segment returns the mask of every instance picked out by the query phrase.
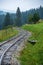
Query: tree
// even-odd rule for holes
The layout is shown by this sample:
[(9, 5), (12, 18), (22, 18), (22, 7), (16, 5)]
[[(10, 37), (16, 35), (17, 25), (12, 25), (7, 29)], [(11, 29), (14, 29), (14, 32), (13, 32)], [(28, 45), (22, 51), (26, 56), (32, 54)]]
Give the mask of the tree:
[(28, 17), (28, 22), (26, 23), (33, 23), (33, 15), (31, 13)]
[(31, 13), (28, 18), (28, 23), (37, 23), (38, 22), (40, 18), (39, 13), (36, 12), (32, 15)]
[(13, 25), (12, 27), (13, 22), (11, 21), (10, 14), (8, 12), (5, 17), (3, 25), (3, 29), (5, 29), (6, 35), (6, 37), (8, 33), (10, 35), (8, 32), (8, 28), (11, 28), (13, 33)]
[(10, 25), (11, 25), (10, 15), (11, 14), (7, 13), (4, 20), (3, 27), (5, 28)]
[(16, 17), (16, 26), (18, 26), (18, 27), (22, 25), (21, 17), (21, 13), (19, 7), (17, 8)]
[(39, 13), (37, 13), (35, 12), (33, 16), (33, 22), (36, 23), (38, 22), (40, 18)]

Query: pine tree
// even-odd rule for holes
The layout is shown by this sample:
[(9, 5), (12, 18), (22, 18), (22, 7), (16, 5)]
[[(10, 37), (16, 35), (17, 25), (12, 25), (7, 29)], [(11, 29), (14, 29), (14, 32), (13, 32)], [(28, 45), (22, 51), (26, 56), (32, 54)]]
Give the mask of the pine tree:
[(38, 22), (40, 18), (39, 13), (34, 13), (33, 18), (33, 22), (36, 23)]
[(5, 28), (10, 25), (11, 25), (10, 16), (10, 15), (11, 14), (7, 13), (4, 20), (3, 27)]
[(22, 25), (21, 17), (21, 13), (19, 7), (17, 8), (16, 17), (16, 26), (18, 26), (18, 27)]

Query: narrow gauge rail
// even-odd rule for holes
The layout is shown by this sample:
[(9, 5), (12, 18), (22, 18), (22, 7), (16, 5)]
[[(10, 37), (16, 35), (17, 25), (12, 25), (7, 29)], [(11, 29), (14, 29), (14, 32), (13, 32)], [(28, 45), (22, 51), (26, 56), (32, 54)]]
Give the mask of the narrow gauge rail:
[[(26, 40), (28, 35), (27, 34), (25, 35), (19, 40), (10, 48), (9, 49), (6, 53), (3, 58), (2, 65), (11, 65), (11, 60), (12, 62), (11, 58), (12, 60), (12, 55), (14, 51), (14, 54), (17, 49), (18, 51), (18, 47), (22, 44), (23, 44), (24, 40)], [(18, 65), (18, 64), (17, 63), (17, 65)]]
[(2, 63), (4, 56), (8, 50), (20, 40), (26, 35), (26, 34), (27, 33), (22, 31), (20, 35), (17, 36), (19, 37), (13, 38), (0, 46), (1, 47), (0, 50), (0, 65), (2, 65)]

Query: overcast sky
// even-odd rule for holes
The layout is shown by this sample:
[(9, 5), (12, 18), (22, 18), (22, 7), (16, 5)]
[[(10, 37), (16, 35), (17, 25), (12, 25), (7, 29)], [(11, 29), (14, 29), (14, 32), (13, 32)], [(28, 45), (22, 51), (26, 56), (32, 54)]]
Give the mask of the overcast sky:
[(19, 7), (20, 7), (21, 12), (22, 11), (25, 11), (30, 9), (33, 8), (38, 8), (41, 4), (43, 7), (43, 0), (0, 0), (0, 10), (8, 11), (12, 12), (16, 12), (18, 6)]

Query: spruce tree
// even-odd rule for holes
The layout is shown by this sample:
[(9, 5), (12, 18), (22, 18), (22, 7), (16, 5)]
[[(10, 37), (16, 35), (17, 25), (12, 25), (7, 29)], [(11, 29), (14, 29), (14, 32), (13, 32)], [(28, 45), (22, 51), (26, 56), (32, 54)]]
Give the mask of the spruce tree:
[(11, 14), (7, 13), (4, 20), (3, 27), (5, 28), (10, 25), (11, 25), (10, 15)]
[(19, 7), (17, 8), (16, 17), (16, 26), (18, 26), (18, 27), (22, 25), (21, 17), (21, 13)]

